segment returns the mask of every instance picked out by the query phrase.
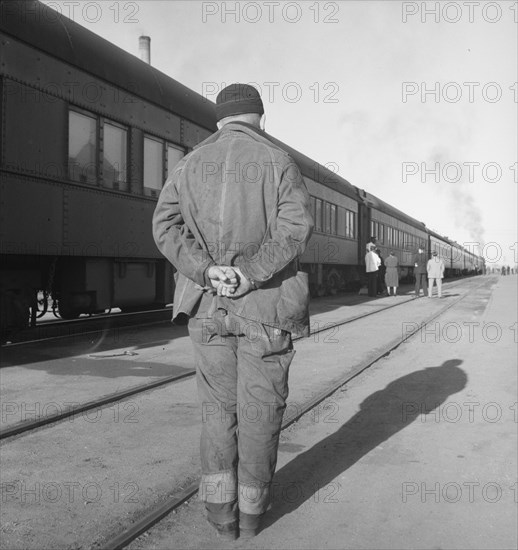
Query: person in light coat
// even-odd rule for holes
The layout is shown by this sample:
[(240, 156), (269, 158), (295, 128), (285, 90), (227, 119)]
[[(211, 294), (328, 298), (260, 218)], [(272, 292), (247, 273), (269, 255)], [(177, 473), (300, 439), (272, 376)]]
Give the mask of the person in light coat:
[(432, 252), (432, 257), (427, 263), (428, 285), (428, 297), (432, 299), (434, 280), (437, 285), (438, 298), (441, 298), (442, 294), (442, 279), (444, 275), (445, 266), (442, 260), (438, 255), (436, 251)]
[(378, 270), (381, 264), (380, 258), (375, 251), (375, 246), (370, 242), (367, 246), (367, 252), (365, 256), (366, 271), (367, 275), (368, 283), (368, 295), (371, 297), (377, 297), (377, 280)]

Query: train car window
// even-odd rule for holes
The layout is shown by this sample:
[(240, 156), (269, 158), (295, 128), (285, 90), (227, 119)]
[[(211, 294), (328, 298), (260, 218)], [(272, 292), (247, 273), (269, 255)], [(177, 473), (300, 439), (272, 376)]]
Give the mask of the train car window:
[(325, 233), (330, 234), (331, 232), (331, 222), (330, 207), (331, 207), (330, 203), (326, 202), (324, 202), (324, 219)]
[(353, 212), (350, 212), (351, 218), (351, 238), (356, 239), (357, 237), (357, 214)]
[(379, 243), (383, 243), (384, 241), (384, 226), (378, 222), (374, 221), (371, 221), (371, 235), (374, 236)]
[(163, 167), (164, 169), (163, 145), (163, 141), (146, 136), (144, 138), (144, 187), (146, 194), (153, 196), (158, 196), (164, 181)]
[(317, 198), (316, 200), (315, 207), (315, 228), (314, 226), (315, 231), (322, 231), (322, 200)]
[(167, 163), (167, 177), (173, 172), (174, 168), (183, 157), (185, 155), (185, 151), (178, 147), (168, 143), (167, 146), (167, 157), (166, 155)]
[(342, 207), (338, 206), (337, 209), (337, 233), (339, 236), (346, 237), (347, 235), (346, 229), (347, 223), (346, 219), (347, 217), (347, 210)]
[(128, 133), (126, 129), (117, 125), (105, 121), (103, 129), (103, 183), (105, 187), (116, 189), (124, 191), (128, 191), (127, 171), (127, 139)]
[(353, 216), (353, 212), (347, 211), (346, 224), (346, 236), (349, 238), (354, 238)]
[(330, 206), (330, 231), (332, 235), (336, 235), (337, 233), (337, 222), (336, 209), (337, 209), (336, 205), (332, 204)]
[(68, 146), (69, 168), (69, 176), (71, 180), (84, 183), (97, 183), (97, 119), (92, 116), (88, 116), (71, 110), (69, 113), (69, 135)]

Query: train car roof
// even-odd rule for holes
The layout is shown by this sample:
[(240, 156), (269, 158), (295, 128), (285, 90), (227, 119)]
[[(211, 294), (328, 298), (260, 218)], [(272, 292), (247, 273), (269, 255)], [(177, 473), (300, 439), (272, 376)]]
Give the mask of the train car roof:
[(408, 215), (368, 192), (362, 189), (358, 189), (359, 196), (364, 203), (399, 220), (424, 231), (428, 231), (424, 223)]
[(327, 187), (358, 201), (358, 197), (357, 188), (345, 179), (317, 162), (289, 146), (265, 132), (258, 131), (274, 144), (288, 153), (293, 159), (299, 167), (305, 176)]
[(162, 107), (212, 131), (216, 131), (216, 117), (213, 103), (207, 99), (146, 63), (36, 0), (0, 0), (0, 28), (3, 32), (31, 45), (46, 53)]
[(447, 237), (445, 237), (430, 229), (428, 229), (428, 233), (437, 239), (442, 241), (452, 246), (461, 250), (465, 253), (475, 258), (483, 260), (483, 257), (473, 252), (466, 248), (462, 245), (457, 242), (452, 240)]
[(450, 245), (459, 247), (460, 245), (454, 241), (428, 228), (428, 233), (434, 237)]

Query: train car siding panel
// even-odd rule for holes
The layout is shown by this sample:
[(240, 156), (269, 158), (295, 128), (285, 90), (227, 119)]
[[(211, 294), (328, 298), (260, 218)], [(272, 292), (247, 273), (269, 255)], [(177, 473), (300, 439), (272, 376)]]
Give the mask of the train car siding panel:
[(328, 188), (316, 182), (312, 179), (305, 176), (304, 178), (309, 194), (331, 203), (345, 208), (356, 213), (358, 212), (358, 202), (347, 196), (333, 189)]
[[(151, 219), (155, 206), (155, 202), (150, 200), (146, 201), (136, 199), (130, 196), (118, 195), (99, 190), (95, 191), (86, 189), (65, 189), (66, 205), (63, 223), (63, 236), (69, 242), (76, 243), (81, 256), (124, 258), (149, 258), (162, 259), (161, 255), (156, 248), (152, 235), (151, 226)], [(84, 227), (88, 227), (88, 232), (84, 231)]]
[(22, 173), (35, 174), (62, 179), (67, 177), (63, 156), (67, 148), (66, 134), (63, 130), (67, 120), (67, 107), (65, 102), (58, 99), (43, 107), (39, 100), (38, 90), (6, 78), (3, 87), (3, 118), (2, 123), (4, 134), (10, 138), (2, 141), (2, 162), (5, 167)]
[(6, 172), (2, 174), (1, 192), (3, 205), (9, 206), (1, 208), (0, 223), (0, 230), (2, 249), (2, 254), (39, 255), (52, 255), (61, 254), (63, 249), (63, 185), (49, 181), (43, 181), (30, 177)]

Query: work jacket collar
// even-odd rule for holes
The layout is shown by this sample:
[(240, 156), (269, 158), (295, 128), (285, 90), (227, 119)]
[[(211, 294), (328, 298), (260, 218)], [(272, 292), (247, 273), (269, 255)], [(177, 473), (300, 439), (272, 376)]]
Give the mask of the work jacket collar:
[(240, 132), (250, 137), (256, 141), (283, 151), (270, 140), (267, 133), (250, 124), (243, 122), (236, 122), (238, 121), (225, 124), (222, 128), (207, 138), (202, 142), (193, 148), (196, 149), (215, 142), (219, 140), (223, 136), (231, 132)]

